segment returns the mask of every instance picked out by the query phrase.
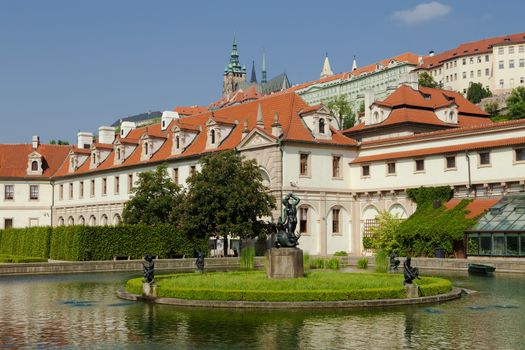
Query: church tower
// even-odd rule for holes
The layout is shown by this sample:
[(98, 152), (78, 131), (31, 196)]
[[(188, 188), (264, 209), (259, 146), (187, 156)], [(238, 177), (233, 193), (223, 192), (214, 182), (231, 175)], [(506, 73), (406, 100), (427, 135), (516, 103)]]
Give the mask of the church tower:
[(239, 83), (246, 82), (246, 67), (240, 65), (239, 61), (239, 57), (237, 49), (237, 44), (234, 36), (230, 58), (230, 62), (226, 67), (224, 71), (223, 84), (223, 97), (228, 95), (233, 92), (237, 90)]

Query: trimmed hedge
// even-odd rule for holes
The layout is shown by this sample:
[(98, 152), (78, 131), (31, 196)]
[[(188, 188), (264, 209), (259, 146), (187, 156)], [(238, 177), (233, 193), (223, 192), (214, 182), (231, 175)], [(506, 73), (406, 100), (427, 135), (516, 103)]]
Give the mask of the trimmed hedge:
[(52, 229), (51, 227), (32, 227), (30, 228), (8, 229), (0, 231), (0, 254), (7, 255), (44, 258), (47, 259), (49, 256), (49, 245)]
[(140, 259), (146, 254), (156, 255), (160, 258), (166, 258), (178, 255), (193, 256), (194, 250), (199, 249), (204, 252), (208, 251), (205, 240), (193, 240), (186, 237), (177, 227), (166, 224), (156, 226), (138, 225), (100, 226), (91, 227), (83, 226), (63, 226), (54, 228), (52, 233), (50, 258), (57, 260), (109, 260), (116, 256), (129, 256), (133, 259)]
[[(219, 285), (213, 280), (206, 285), (206, 275), (199, 276), (191, 283), (179, 279), (184, 278), (195, 278), (195, 274), (179, 274), (156, 276), (158, 297), (168, 297), (184, 299), (205, 300), (275, 301), (330, 301), (353, 300), (394, 299), (406, 298), (406, 293), (402, 281), (402, 276), (396, 275), (374, 274), (360, 274), (337, 273), (334, 286), (327, 286), (321, 282), (329, 275), (318, 273), (307, 275), (306, 279), (300, 279), (284, 282), (289, 284), (283, 287), (283, 281), (268, 280), (264, 285), (258, 281), (254, 273), (245, 277), (245, 286), (239, 286), (237, 281), (229, 281), (228, 277), (237, 278), (239, 273), (229, 273), (221, 275), (223, 283)], [(439, 278), (425, 277), (417, 281), (421, 288), (422, 295), (426, 296), (447, 293), (452, 287), (450, 281)], [(135, 294), (142, 294), (143, 278), (137, 278), (126, 281), (126, 291)], [(391, 280), (390, 285), (376, 286), (384, 282), (385, 276)], [(312, 283), (318, 286), (312, 288)], [(231, 284), (231, 288), (225, 287)], [(304, 282), (304, 286), (299, 285)]]
[(0, 263), (30, 263), (43, 262), (47, 262), (47, 258), (31, 257), (22, 256), (6, 255), (0, 255)]

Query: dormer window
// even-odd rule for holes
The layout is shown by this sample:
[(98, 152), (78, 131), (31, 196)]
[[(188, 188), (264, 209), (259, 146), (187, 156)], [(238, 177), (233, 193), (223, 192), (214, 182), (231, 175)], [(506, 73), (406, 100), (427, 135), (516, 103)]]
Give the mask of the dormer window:
[(116, 157), (117, 155), (117, 160), (121, 160), (121, 152), (120, 148), (117, 148)]
[(180, 137), (178, 136), (177, 135), (175, 140), (176, 142), (176, 148), (179, 149), (180, 149)]
[(42, 161), (42, 157), (38, 152), (34, 151), (28, 156), (28, 158), (26, 172), (27, 175), (41, 175), (43, 174)]
[(379, 114), (376, 110), (373, 115), (374, 119), (375, 122), (379, 122)]
[(147, 155), (148, 155), (148, 144), (146, 141), (144, 144), (144, 154)]
[(324, 134), (325, 132), (325, 121), (322, 117), (320, 120), (319, 118), (319, 132), (320, 134)]
[(211, 130), (211, 143), (214, 144), (216, 143), (215, 136), (215, 130)]
[(38, 162), (36, 161), (32, 161), (31, 166), (31, 170), (34, 171), (38, 171)]
[(449, 114), (449, 119), (450, 121), (454, 121), (455, 115), (455, 114), (452, 110)]

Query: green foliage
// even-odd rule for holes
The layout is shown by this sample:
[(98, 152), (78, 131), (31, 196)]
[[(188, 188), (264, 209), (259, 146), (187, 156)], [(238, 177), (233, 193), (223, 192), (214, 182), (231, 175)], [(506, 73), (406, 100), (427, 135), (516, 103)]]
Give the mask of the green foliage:
[[(328, 258), (312, 258), (308, 256), (307, 262), (308, 263), (304, 265), (305, 268), (316, 269), (331, 269), (336, 270), (340, 268), (341, 264), (340, 260), (336, 257)], [(303, 257), (303, 263), (305, 260), (304, 255)]]
[(495, 117), (499, 109), (499, 105), (497, 101), (492, 101), (484, 104), (484, 110), (492, 116)]
[(51, 227), (33, 227), (29, 228), (8, 229), (0, 231), (0, 254), (29, 257), (48, 258), (49, 256), (49, 244), (51, 233)]
[(359, 106), (359, 114), (361, 114), (365, 112), (365, 105), (364, 101), (361, 101), (360, 105)]
[(125, 223), (130, 224), (142, 224), (155, 225), (163, 223), (174, 223), (178, 221), (179, 207), (182, 202), (182, 196), (180, 187), (171, 180), (168, 174), (166, 165), (161, 165), (154, 171), (143, 172), (138, 174), (139, 179), (132, 191), (132, 198), (126, 204), (123, 211), (123, 218)]
[(508, 97), (507, 102), (508, 114), (511, 119), (520, 119), (525, 118), (525, 87), (521, 86), (512, 90), (511, 95)]
[(360, 269), (367, 269), (368, 265), (368, 258), (359, 258), (357, 262), (357, 267)]
[(421, 296), (429, 296), (443, 294), (448, 292), (452, 289), (452, 285), (451, 281), (444, 279), (440, 278), (426, 277), (422, 277), (421, 280), (417, 280), (417, 283), (420, 289)]
[(375, 272), (380, 273), (386, 273), (388, 270), (389, 263), (389, 259), (387, 253), (383, 250), (379, 250), (375, 255)]
[(437, 81), (436, 83), (434, 79), (429, 73), (425, 72), (424, 72), (419, 75), (418, 84), (421, 86), (432, 88), (437, 88), (438, 86)]
[(492, 96), (492, 94), (488, 87), (486, 88), (485, 89), (481, 83), (470, 82), (469, 85), (467, 92), (467, 96), (466, 96), (469, 101), (473, 103), (478, 103), (484, 98)]
[(338, 119), (341, 129), (347, 129), (353, 127), (355, 123), (355, 116), (352, 110), (351, 104), (347, 99), (347, 95), (339, 95), (331, 99), (327, 104), (327, 106), (331, 111)]
[(199, 161), (202, 167), (201, 171), (195, 173), (188, 180), (188, 190), (184, 200), (182, 226), (187, 235), (203, 238), (211, 236), (224, 237), (228, 234), (242, 238), (252, 238), (265, 235), (271, 232), (271, 225), (265, 222), (259, 218), (271, 216), (271, 210), (275, 208), (275, 201), (262, 183), (262, 178), (255, 160), (245, 161), (234, 151), (225, 151), (215, 153), (203, 158)]
[(67, 141), (61, 140), (59, 139), (58, 141), (54, 139), (53, 138), (50, 142), (50, 144), (67, 145), (69, 145), (69, 142)]
[(334, 253), (333, 256), (348, 256), (348, 253), (345, 251), (338, 251)]
[(30, 263), (43, 262), (47, 262), (48, 258), (34, 257), (21, 256), (11, 255), (0, 255), (0, 263)]
[[(370, 237), (363, 237), (363, 245), (368, 249), (373, 249), (384, 250), (388, 255), (393, 250), (399, 248), (399, 244), (396, 238), (397, 232), (399, 227), (402, 222), (399, 218), (395, 216), (388, 211), (382, 211), (375, 219), (377, 224), (370, 229), (371, 233)], [(366, 246), (365, 243), (365, 238), (366, 238)]]
[(447, 202), (449, 200), (453, 197), (453, 190), (448, 186), (442, 186), (438, 187), (422, 187), (415, 189), (407, 189), (407, 197), (417, 204), (418, 206), (427, 203), (431, 203), (435, 200), (439, 200), (443, 202)]
[[(281, 280), (277, 279), (268, 279), (264, 272), (219, 272), (203, 274), (180, 274), (156, 276), (159, 297), (167, 297), (202, 300), (236, 300), (259, 301), (323, 301), (346, 300), (360, 300), (402, 298), (406, 297), (401, 275), (359, 273), (317, 272), (309, 273), (305, 278)], [(442, 292), (447, 281), (450, 291), (450, 282), (439, 278), (424, 277), (419, 281), (425, 294), (435, 291)], [(142, 277), (127, 281), (125, 290), (134, 294), (142, 294)]]
[(255, 259), (255, 247), (252, 245), (246, 247), (242, 247), (240, 251), (240, 264), (241, 270), (244, 270), (249, 271), (254, 270), (255, 262), (254, 257)]
[(195, 240), (187, 238), (178, 228), (172, 225), (165, 224), (156, 226), (138, 225), (120, 225), (115, 227), (103, 226), (92, 227), (82, 226), (61, 226), (53, 229), (51, 241), (51, 258), (57, 260), (71, 260), (75, 261), (86, 260), (110, 260), (117, 255), (131, 256), (134, 260), (141, 258), (147, 253), (156, 255), (160, 258), (167, 258), (173, 255), (180, 255), (193, 256), (193, 252), (197, 249), (206, 253), (207, 249), (205, 240)]

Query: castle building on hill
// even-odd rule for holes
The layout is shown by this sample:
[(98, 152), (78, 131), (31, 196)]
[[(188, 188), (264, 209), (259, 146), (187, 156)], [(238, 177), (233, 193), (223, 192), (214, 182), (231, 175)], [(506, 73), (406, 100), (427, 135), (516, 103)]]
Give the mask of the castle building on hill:
[[(407, 196), (407, 190), (424, 186), (450, 186), (456, 199), (468, 198), (478, 214), (505, 195), (525, 194), (525, 119), (494, 123), (486, 113), (454, 91), (418, 87), (412, 84), (399, 86), (386, 100), (371, 99), (364, 116), (354, 128), (342, 131), (328, 108), (321, 104), (310, 106), (296, 93), (288, 91), (257, 97), (251, 101), (213, 110), (192, 111), (185, 118), (172, 111), (163, 112), (160, 123), (139, 127), (132, 122), (124, 122), (117, 134), (112, 127), (100, 127), (98, 140), (94, 140), (92, 133), (78, 132), (77, 144), (72, 146), (41, 145), (37, 136), (27, 145), (0, 145), (0, 228), (54, 225), (116, 225), (122, 221), (122, 212), (140, 173), (152, 170), (165, 163), (172, 181), (185, 187), (189, 177), (200, 168), (199, 159), (207, 154), (224, 150), (236, 150), (241, 156), (257, 162), (264, 184), (279, 203), (282, 193), (294, 192), (301, 200), (298, 210), (298, 229), (301, 233), (300, 248), (312, 255), (326, 255), (341, 251), (357, 256), (368, 253), (363, 246), (363, 238), (369, 236), (378, 214), (386, 210), (401, 219), (409, 217), (415, 210), (415, 205)], [(521, 247), (517, 252), (498, 250), (495, 255), (525, 255)], [(508, 239), (519, 241), (524, 248), (525, 231)], [(275, 222), (281, 212), (275, 209), (271, 218)]]

